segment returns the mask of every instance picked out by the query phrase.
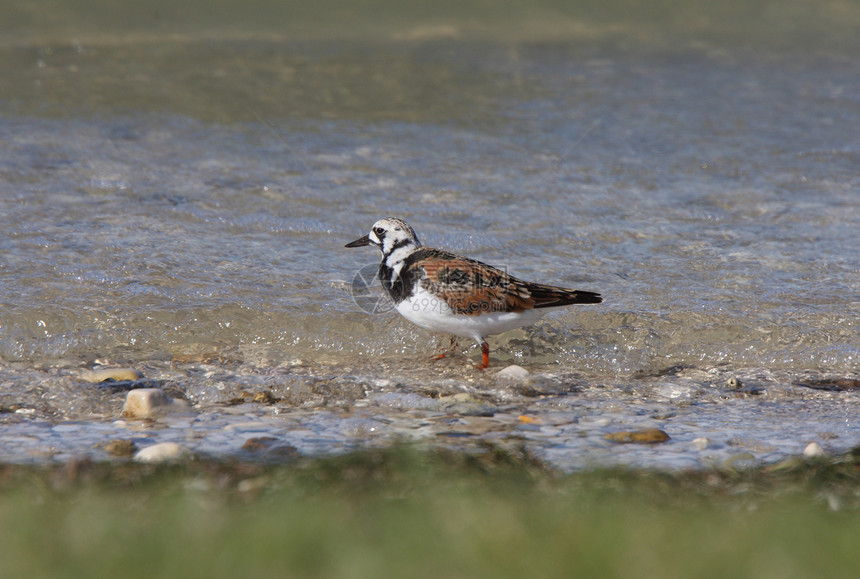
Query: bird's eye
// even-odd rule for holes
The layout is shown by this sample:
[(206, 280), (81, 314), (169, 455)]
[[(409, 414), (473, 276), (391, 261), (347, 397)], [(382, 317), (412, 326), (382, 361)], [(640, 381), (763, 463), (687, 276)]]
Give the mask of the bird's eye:
[(374, 228), (374, 232), (379, 239), (381, 240), (385, 234), (385, 230), (381, 227)]

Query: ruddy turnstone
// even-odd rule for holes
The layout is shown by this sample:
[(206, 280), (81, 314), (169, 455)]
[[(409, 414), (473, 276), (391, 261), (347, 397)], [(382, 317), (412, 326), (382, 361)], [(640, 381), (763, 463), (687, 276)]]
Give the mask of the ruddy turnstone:
[(474, 339), (482, 348), (482, 369), (489, 365), (489, 346), (484, 337), (532, 324), (551, 309), (574, 304), (593, 304), (602, 302), (601, 296), (595, 292), (568, 289), (523, 281), (485, 263), (445, 251), (423, 246), (412, 228), (403, 219), (388, 217), (375, 222), (370, 233), (344, 246), (349, 248), (373, 245), (381, 250), (383, 257), (377, 273), (381, 284), (393, 301), (398, 312), (411, 322), (428, 330), (444, 332), (454, 336)]

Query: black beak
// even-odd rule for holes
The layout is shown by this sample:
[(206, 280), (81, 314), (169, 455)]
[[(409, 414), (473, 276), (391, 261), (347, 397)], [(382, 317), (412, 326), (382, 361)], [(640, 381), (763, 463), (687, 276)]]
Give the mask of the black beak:
[(349, 248), (360, 247), (365, 246), (371, 244), (369, 234), (360, 238), (345, 245), (345, 247)]

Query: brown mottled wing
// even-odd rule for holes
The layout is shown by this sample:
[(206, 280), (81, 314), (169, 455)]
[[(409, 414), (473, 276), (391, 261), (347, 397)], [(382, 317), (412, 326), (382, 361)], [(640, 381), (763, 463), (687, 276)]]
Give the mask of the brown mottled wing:
[[(561, 306), (576, 303), (596, 303), (602, 300), (597, 294), (528, 283), (515, 278), (498, 269), (481, 262), (436, 249), (423, 248), (410, 256), (406, 275), (419, 277), (421, 286), (446, 302), (457, 314), (474, 315), (493, 312), (521, 312), (533, 308)], [(423, 272), (423, 277), (418, 270)]]
[(474, 315), (495, 312), (520, 312), (534, 307), (534, 302), (529, 294), (518, 281), (509, 276), (505, 272), (481, 262), (439, 250), (423, 248), (410, 256), (407, 275), (419, 277), (419, 282), (423, 288), (446, 302), (457, 314)]

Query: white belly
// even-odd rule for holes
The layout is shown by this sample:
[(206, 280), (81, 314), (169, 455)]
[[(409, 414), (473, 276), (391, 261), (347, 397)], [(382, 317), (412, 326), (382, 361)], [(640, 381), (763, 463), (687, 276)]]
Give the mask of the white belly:
[(534, 323), (547, 312), (543, 310), (527, 310), (521, 313), (509, 312), (492, 312), (475, 315), (454, 314), (453, 310), (442, 300), (422, 289), (418, 289), (414, 295), (396, 306), (397, 311), (412, 323), (429, 330), (443, 332), (466, 338), (471, 338), (480, 343), (485, 336), (497, 334)]

